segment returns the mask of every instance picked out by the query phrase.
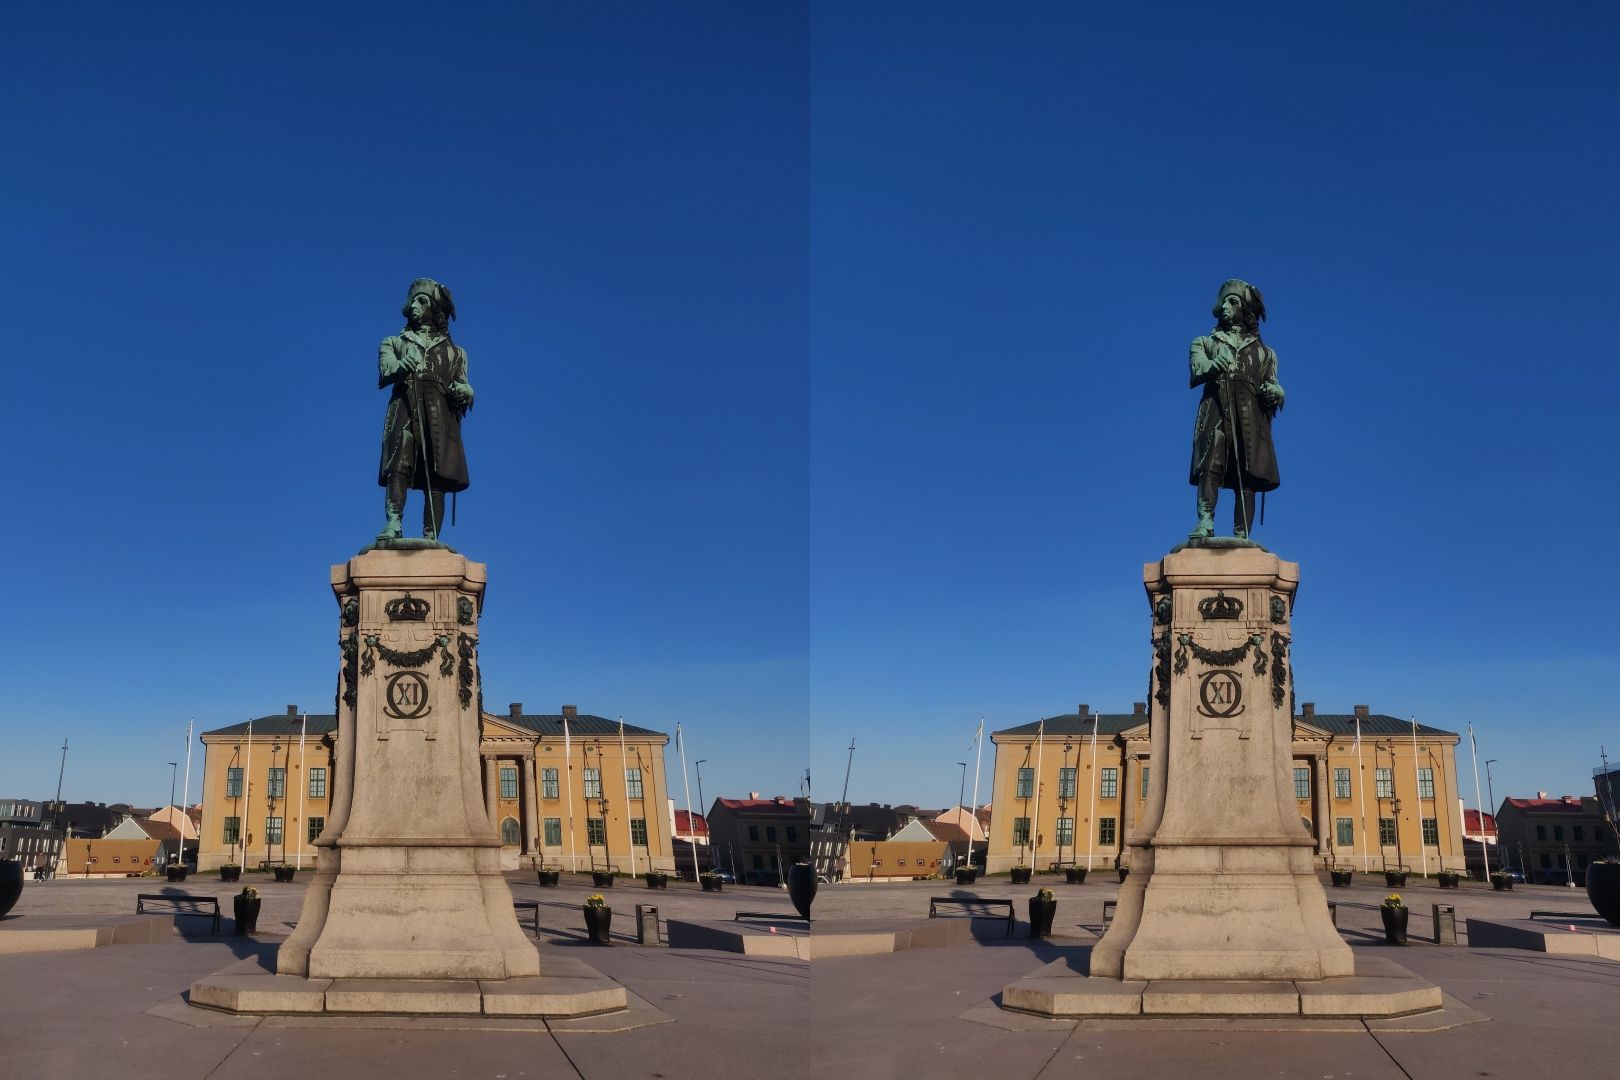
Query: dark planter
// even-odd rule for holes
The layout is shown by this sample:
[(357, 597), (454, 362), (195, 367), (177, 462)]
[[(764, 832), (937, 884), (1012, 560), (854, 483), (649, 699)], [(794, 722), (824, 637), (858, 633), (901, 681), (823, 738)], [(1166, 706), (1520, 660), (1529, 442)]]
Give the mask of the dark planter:
[(1030, 898), (1028, 902), (1028, 910), (1030, 927), (1029, 938), (1043, 938), (1051, 936), (1056, 906), (1056, 898), (1044, 900), (1037, 895)]
[(241, 875), (242, 869), (240, 865), (234, 865), (228, 864), (220, 866), (220, 880), (223, 882), (232, 882), (239, 881)]
[(1119, 883), (1123, 883), (1127, 880), (1131, 868), (1122, 866), (1117, 869)]
[(661, 873), (648, 872), (645, 876), (645, 882), (648, 889), (667, 889), (668, 876)]
[(182, 865), (170, 865), (165, 868), (168, 882), (182, 882), (186, 880), (188, 868)]
[(560, 878), (560, 871), (556, 870), (542, 870), (537, 871), (539, 886), (554, 887), (559, 886)]
[(1088, 868), (1075, 866), (1065, 868), (1066, 883), (1071, 884), (1083, 884), (1086, 879)]
[(1331, 882), (1334, 887), (1349, 887), (1352, 883), (1353, 871), (1334, 869), (1330, 871)]
[[(1586, 890), (1590, 901), (1598, 913), (1612, 926), (1620, 927), (1620, 862), (1596, 862), (1589, 865), (1586, 872)], [(0, 913), (4, 912), (4, 906), (0, 904)]]
[(1460, 889), (1460, 875), (1452, 872), (1440, 872), (1437, 876), (1440, 889)]
[(1405, 872), (1385, 871), (1386, 886), (1392, 888), (1401, 888), (1406, 886), (1408, 876)]
[(598, 888), (609, 888), (613, 886), (615, 874), (611, 871), (596, 871), (592, 870), (593, 885)]
[(256, 925), (260, 912), (262, 901), (261, 897), (246, 897), (239, 894), (233, 900), (236, 936), (244, 936), (256, 932)]
[(274, 878), (278, 882), (290, 882), (294, 880), (294, 876), (296, 872), (296, 867), (292, 866), (274, 866), (272, 870)]
[(610, 932), (612, 909), (605, 906), (584, 905), (583, 909), (586, 926), (591, 945), (611, 945)]
[(1506, 875), (1497, 875), (1493, 874), (1490, 879), (1493, 889), (1497, 891), (1510, 891), (1513, 886), (1513, 882), (1512, 878)]
[(1010, 874), (1011, 883), (1015, 885), (1030, 884), (1032, 873), (1032, 868), (1019, 866), (1016, 866), (1011, 869)]
[(16, 860), (0, 860), (0, 918), (8, 913), (21, 896), (24, 884), (24, 880), (22, 864)]
[(977, 871), (975, 868), (962, 868), (955, 870), (955, 880), (957, 885), (970, 885), (976, 883)]
[(791, 901), (800, 915), (809, 920), (812, 905), (818, 889), (814, 866), (808, 863), (796, 863), (789, 867), (787, 878), (787, 890)]
[(703, 892), (722, 892), (722, 883), (720, 879), (709, 876), (700, 876), (700, 884)]
[(1405, 945), (1407, 941), (1407, 930), (1409, 915), (1409, 909), (1403, 906), (1399, 907), (1384, 906), (1380, 908), (1381, 915), (1387, 942), (1396, 945)]

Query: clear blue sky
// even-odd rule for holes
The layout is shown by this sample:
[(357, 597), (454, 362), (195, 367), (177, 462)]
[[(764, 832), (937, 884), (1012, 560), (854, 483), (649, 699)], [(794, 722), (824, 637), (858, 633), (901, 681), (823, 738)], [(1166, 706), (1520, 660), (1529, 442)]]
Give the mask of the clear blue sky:
[(328, 712), (337, 663), (327, 566), (350, 555), (378, 528), (376, 340), (397, 330), (405, 284), (425, 273), (455, 289), (478, 402), (466, 428), (473, 482), (450, 540), (491, 569), (482, 651), (488, 705), (561, 706), (689, 735), (708, 794), (793, 793), (808, 763), (818, 798), (836, 797), (854, 736), (853, 799), (948, 805), (978, 717), (993, 730), (1088, 705), (1119, 712), (1143, 697), (1149, 658), (1140, 572), (1192, 526), (1186, 352), (1224, 278), (1241, 275), (1265, 290), (1288, 403), (1275, 428), (1283, 475), (1260, 538), (1303, 568), (1294, 657), (1300, 698), (1337, 712), (1356, 704), (1460, 731), (1473, 720), (1502, 794), (1588, 792), (1600, 742), (1620, 751), (1611, 545), (1620, 516), (1600, 473), (1612, 463), (1620, 174), (1620, 82), (1609, 54), (1620, 14), (1595, 5), (1536, 12), (1503, 5), (1355, 8), (943, 4), (555, 4), (463, 9), (399, 4), (12, 15), (0, 55), (12, 455), (22, 463), (8, 528), (0, 794), (50, 795), (63, 735), (72, 740), (66, 797), (161, 803), (188, 716), (207, 728), (299, 705)]

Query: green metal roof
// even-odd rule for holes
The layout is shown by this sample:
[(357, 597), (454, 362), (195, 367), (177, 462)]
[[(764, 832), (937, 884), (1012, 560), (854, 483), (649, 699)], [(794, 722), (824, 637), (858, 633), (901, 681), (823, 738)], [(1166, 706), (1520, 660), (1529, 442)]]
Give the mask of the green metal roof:
[[(491, 720), (523, 728), (542, 736), (563, 736), (563, 714), (524, 714), (517, 716), (485, 712), (484, 716)], [(297, 737), (303, 730), (304, 714), (290, 716), (283, 713), (252, 719), (251, 728), (254, 737)], [(616, 736), (620, 733), (618, 721), (588, 714), (567, 717), (570, 736), (579, 737)], [(309, 736), (317, 737), (336, 730), (335, 715), (309, 713), (307, 731)], [(203, 732), (203, 736), (244, 737), (249, 732), (249, 721)], [(664, 733), (625, 723), (623, 732), (628, 736), (654, 736), (667, 737)]]
[[(1045, 734), (1050, 737), (1091, 737), (1094, 727), (1099, 737), (1117, 735), (1146, 724), (1149, 717), (1139, 714), (1092, 714), (1082, 717), (1077, 713), (1059, 715), (995, 732), (993, 736), (1034, 737), (1044, 724)], [(1362, 737), (1377, 738), (1412, 734), (1413, 728), (1411, 721), (1383, 714), (1372, 714), (1359, 718)], [(1355, 736), (1357, 717), (1353, 714), (1326, 714), (1318, 712), (1312, 715), (1297, 714), (1294, 720), (1319, 728), (1333, 735)], [(1420, 736), (1446, 736), (1457, 737), (1457, 733), (1418, 723), (1415, 729)]]

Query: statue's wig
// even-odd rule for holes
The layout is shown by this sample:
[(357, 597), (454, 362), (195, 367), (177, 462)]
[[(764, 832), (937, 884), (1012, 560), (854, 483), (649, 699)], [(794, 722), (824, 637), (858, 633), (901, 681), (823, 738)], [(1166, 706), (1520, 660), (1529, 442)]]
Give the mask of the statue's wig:
[(1221, 286), (1211, 312), (1218, 321), (1221, 316), (1221, 304), (1228, 295), (1235, 295), (1240, 299), (1246, 312), (1256, 325), (1266, 319), (1266, 311), (1261, 291), (1241, 279), (1230, 279)]

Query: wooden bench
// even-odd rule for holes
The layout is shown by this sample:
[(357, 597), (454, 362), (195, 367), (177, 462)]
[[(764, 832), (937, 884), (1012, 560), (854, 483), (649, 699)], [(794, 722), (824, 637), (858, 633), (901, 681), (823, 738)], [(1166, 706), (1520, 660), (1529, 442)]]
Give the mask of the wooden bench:
[[(218, 897), (178, 893), (165, 894), (137, 894), (137, 914), (145, 914), (148, 904), (164, 904), (177, 915), (191, 915), (212, 917), (212, 931), (216, 933), (220, 931), (220, 913)], [(212, 912), (198, 909), (205, 905), (212, 905)]]
[(1013, 901), (1008, 899), (990, 899), (974, 897), (930, 897), (928, 918), (937, 918), (939, 905), (950, 905), (965, 909), (974, 907), (983, 908), (991, 908), (1006, 907), (1006, 916), (982, 912), (968, 911), (969, 918), (982, 918), (1005, 919), (1007, 927), (1006, 936), (1012, 937), (1015, 924), (1015, 912)]
[(533, 900), (513, 900), (514, 911), (527, 910), (533, 913), (533, 936), (539, 937), (539, 901)]
[(734, 917), (734, 921), (754, 920), (771, 921), (792, 921), (809, 923), (810, 919), (796, 913), (737, 911)]

